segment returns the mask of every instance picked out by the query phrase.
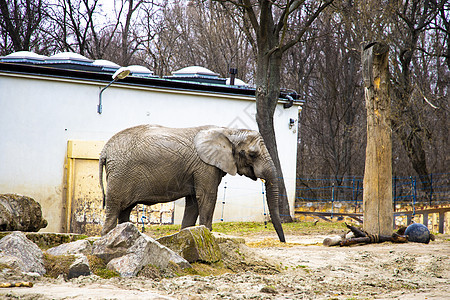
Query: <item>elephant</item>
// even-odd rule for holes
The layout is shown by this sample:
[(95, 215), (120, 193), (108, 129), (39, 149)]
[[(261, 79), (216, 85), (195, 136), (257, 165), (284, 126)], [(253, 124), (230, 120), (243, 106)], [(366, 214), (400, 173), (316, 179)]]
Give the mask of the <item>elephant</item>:
[[(265, 181), (267, 202), (271, 219), (280, 241), (285, 242), (278, 206), (279, 194), (276, 169), (259, 131), (212, 126), (206, 126), (187, 128), (170, 128), (157, 125), (140, 125), (123, 130), (108, 140), (100, 154), (99, 163), (100, 186), (103, 194), (103, 208), (106, 204), (106, 218), (102, 231), (102, 235), (106, 234), (119, 223), (128, 222), (131, 211), (136, 204), (149, 205), (172, 201), (185, 197), (186, 203), (181, 228), (194, 226), (199, 217), (199, 223), (212, 231), (212, 220), (217, 198), (218, 187), (222, 179), (227, 173), (233, 176), (237, 174), (246, 176), (254, 180), (260, 178)], [(103, 183), (103, 168), (106, 174), (106, 195)]]

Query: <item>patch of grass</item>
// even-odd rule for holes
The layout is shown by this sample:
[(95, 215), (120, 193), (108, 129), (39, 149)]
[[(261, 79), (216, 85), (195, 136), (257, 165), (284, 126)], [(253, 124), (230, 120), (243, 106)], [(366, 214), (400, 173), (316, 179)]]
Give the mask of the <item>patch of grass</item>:
[(197, 262), (191, 263), (192, 268), (181, 269), (178, 265), (172, 266), (169, 265), (169, 269), (177, 276), (193, 275), (206, 276), (215, 276), (224, 274), (232, 272), (225, 266), (223, 262), (220, 261), (215, 263), (207, 263)]
[[(264, 222), (225, 222), (221, 223), (213, 223), (213, 231), (229, 234), (238, 234), (243, 235), (262, 232), (274, 232), (275, 230), (272, 223), (268, 222), (266, 225)], [(318, 222), (294, 222), (290, 223), (286, 223), (282, 224), (285, 234), (309, 234), (323, 232), (332, 232), (337, 230), (341, 230), (346, 228), (344, 223)]]
[(145, 233), (150, 236), (156, 239), (157, 238), (161, 238), (159, 237), (170, 235), (180, 231), (181, 227), (181, 225), (149, 225), (145, 226)]
[[(233, 273), (221, 262), (211, 263), (211, 264), (196, 262), (197, 263), (192, 263), (193, 269), (192, 271), (186, 270), (189, 272), (195, 272), (196, 275), (205, 276), (216, 276), (225, 274), (229, 273)], [(187, 274), (185, 275), (189, 275), (191, 274)]]
[[(262, 222), (219, 222), (213, 224), (213, 231), (231, 235), (241, 235), (245, 236), (257, 233), (271, 233), (275, 232), (273, 225), (269, 222), (266, 223)], [(319, 233), (325, 234), (345, 230), (346, 227), (344, 223), (340, 222), (294, 222), (290, 223), (284, 223), (283, 227), (285, 234), (294, 234), (303, 235)], [(145, 232), (150, 236), (157, 238), (175, 233), (179, 231), (181, 227), (180, 225), (151, 225), (145, 227)]]
[(281, 247), (288, 248), (293, 247), (297, 245), (302, 245), (299, 243), (292, 243), (288, 242), (284, 243), (280, 242), (278, 239), (270, 238), (266, 238), (262, 240), (255, 242), (247, 242), (246, 245), (253, 248), (275, 247)]
[(311, 271), (311, 270), (308, 266), (302, 265), (298, 265), (292, 268), (295, 270), (300, 269), (301, 269), (305, 271), (305, 272), (309, 274)]
[(104, 279), (109, 279), (114, 277), (118, 277), (121, 275), (120, 274), (114, 271), (110, 270), (106, 268), (106, 263), (100, 258), (96, 256), (92, 255), (88, 255), (87, 257), (90, 266), (91, 272), (100, 277)]
[(67, 276), (68, 274), (69, 269), (70, 265), (74, 262), (75, 258), (75, 256), (71, 255), (63, 255), (57, 256), (51, 255), (47, 253), (44, 253), (44, 266), (46, 270), (46, 274), (44, 275), (47, 277), (56, 278), (60, 275)]

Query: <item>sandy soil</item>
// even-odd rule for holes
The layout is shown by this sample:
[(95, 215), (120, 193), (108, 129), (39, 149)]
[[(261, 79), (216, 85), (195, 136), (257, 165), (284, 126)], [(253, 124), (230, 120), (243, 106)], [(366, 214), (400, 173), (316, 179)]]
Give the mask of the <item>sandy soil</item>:
[[(450, 245), (449, 236), (440, 236), (428, 245), (415, 243), (397, 244), (388, 243), (345, 247), (327, 247), (316, 244), (323, 241), (324, 236), (287, 236), (288, 243), (285, 247), (275, 246), (254, 248), (241, 244), (220, 244), (229, 250), (227, 258), (235, 263), (235, 272), (217, 276), (206, 276), (193, 275), (157, 280), (139, 277), (135, 278), (115, 278), (107, 280), (94, 276), (83, 277), (67, 281), (63, 279), (35, 278), (28, 275), (22, 276), (20, 280), (30, 280), (35, 283), (33, 288), (0, 288), (0, 299), (179, 299), (186, 300), (209, 299), (450, 299)], [(247, 243), (256, 242), (269, 237), (254, 236), (246, 238)], [(8, 279), (8, 274), (2, 274), (2, 280)], [(11, 281), (19, 279), (11, 275)]]

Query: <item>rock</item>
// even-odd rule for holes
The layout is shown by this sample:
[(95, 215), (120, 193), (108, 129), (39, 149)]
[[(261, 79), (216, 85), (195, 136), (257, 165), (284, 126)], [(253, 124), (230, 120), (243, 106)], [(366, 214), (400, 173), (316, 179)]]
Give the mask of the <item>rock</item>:
[(231, 241), (238, 244), (245, 244), (245, 239), (241, 237), (233, 236), (218, 232), (211, 232), (211, 233), (214, 237), (218, 245), (219, 244), (224, 243), (228, 241)]
[(24, 268), (23, 263), (18, 257), (9, 255), (3, 254), (3, 250), (0, 250), (0, 265), (2, 265), (6, 266), (11, 269), (16, 270), (20, 270)]
[(36, 244), (27, 239), (24, 233), (20, 232), (13, 232), (0, 240), (0, 244), (1, 256), (5, 255), (12, 256), (17, 258), (14, 263), (16, 267), (18, 266), (19, 270), (23, 272), (34, 272), (38, 273), (42, 275), (46, 273), (44, 266), (43, 253)]
[(106, 235), (99, 239), (93, 243), (92, 255), (99, 257), (107, 263), (113, 259), (125, 255), (127, 251), (135, 242), (141, 235), (141, 234), (132, 223), (128, 222), (118, 225)]
[(87, 276), (91, 274), (91, 272), (88, 260), (86, 256), (82, 254), (75, 254), (76, 258), (69, 268), (68, 275), (68, 279), (76, 278), (80, 276)]
[(47, 221), (42, 216), (42, 212), (40, 204), (33, 199), (32, 198), (15, 194), (0, 194), (0, 231), (23, 231), (27, 232), (32, 231), (36, 232), (47, 226)]
[(413, 242), (425, 243), (428, 244), (430, 240), (430, 233), (428, 229), (425, 225), (418, 223), (413, 223), (406, 228), (405, 233), (408, 237), (408, 241)]
[(167, 268), (171, 266), (176, 266), (179, 268), (187, 268), (191, 267), (188, 261), (178, 255), (173, 251), (159, 243), (150, 237), (140, 233), (136, 227), (131, 223), (122, 223), (102, 238), (94, 242), (92, 254), (97, 256), (108, 262), (107, 268), (118, 272), (121, 276), (126, 277), (136, 276), (143, 267), (150, 264), (160, 268)]
[(188, 227), (177, 233), (157, 239), (158, 242), (168, 247), (187, 260), (187, 261), (192, 262), (200, 261), (210, 263), (219, 261), (221, 258), (221, 252), (215, 238), (207, 228), (204, 225), (200, 226)]
[(46, 251), (47, 253), (55, 256), (62, 255), (68, 255), (79, 254), (90, 255), (92, 251), (92, 246), (90, 242), (86, 240), (82, 239), (84, 240), (80, 240), (64, 244), (51, 248)]
[(75, 278), (82, 276), (87, 276), (91, 274), (89, 263), (86, 255), (90, 255), (92, 251), (92, 246), (89, 241), (85, 240), (79, 240), (69, 243), (60, 245), (56, 247), (46, 250), (47, 253), (55, 256), (66, 255), (75, 255), (75, 260), (70, 266), (68, 272), (68, 279)]

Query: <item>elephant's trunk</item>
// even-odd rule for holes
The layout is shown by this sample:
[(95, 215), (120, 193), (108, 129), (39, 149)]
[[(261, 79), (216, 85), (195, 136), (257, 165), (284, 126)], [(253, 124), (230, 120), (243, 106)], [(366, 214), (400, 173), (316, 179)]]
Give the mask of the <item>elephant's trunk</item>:
[(269, 207), (270, 216), (274, 227), (281, 242), (285, 242), (285, 238), (283, 230), (281, 223), (279, 212), (279, 193), (278, 180), (277, 173), (275, 167), (272, 162), (271, 167), (266, 169), (266, 172), (264, 172), (263, 179), (265, 179), (266, 194), (268, 209)]

